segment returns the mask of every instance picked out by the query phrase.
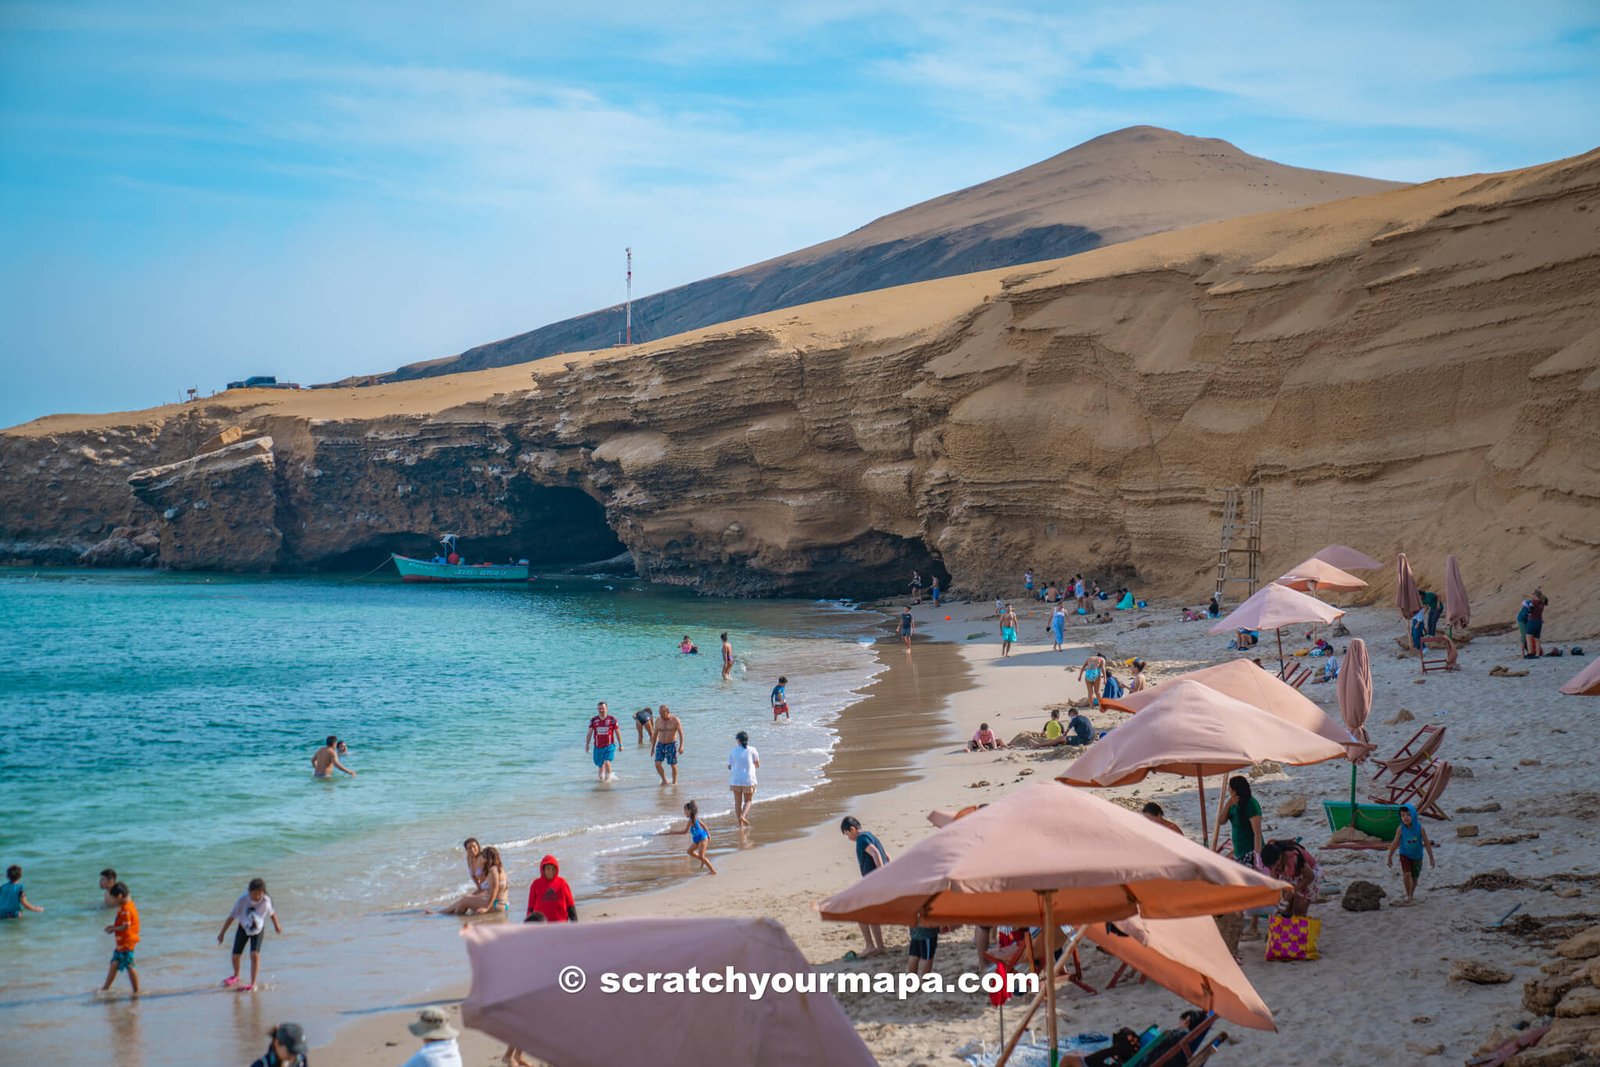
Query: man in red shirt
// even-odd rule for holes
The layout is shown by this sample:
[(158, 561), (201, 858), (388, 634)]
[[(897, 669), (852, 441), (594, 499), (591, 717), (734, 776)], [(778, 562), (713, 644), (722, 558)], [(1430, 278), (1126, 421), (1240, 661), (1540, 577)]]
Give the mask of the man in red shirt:
[(577, 920), (574, 897), (568, 882), (559, 875), (559, 865), (554, 855), (547, 855), (541, 860), (540, 877), (533, 882), (528, 896), (527, 915), (524, 921), (565, 922)]
[(585, 744), (586, 752), (592, 751), (592, 756), (600, 782), (612, 778), (612, 763), (623, 746), (618, 722), (609, 712), (606, 702), (601, 701), (597, 707), (597, 714), (590, 719)]

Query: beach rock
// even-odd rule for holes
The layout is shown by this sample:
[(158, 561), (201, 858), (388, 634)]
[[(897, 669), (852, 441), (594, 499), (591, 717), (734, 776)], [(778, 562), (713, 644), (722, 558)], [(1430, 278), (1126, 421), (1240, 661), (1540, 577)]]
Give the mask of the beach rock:
[(1468, 780), (1476, 777), (1471, 767), (1464, 766), (1452, 766), (1452, 779)]
[(1588, 984), (1582, 971), (1575, 969), (1569, 973), (1528, 978), (1524, 984), (1522, 1003), (1526, 1010), (1538, 1016), (1554, 1015), (1556, 1007), (1570, 991), (1579, 986)]
[(1433, 1022), (1433, 1017), (1426, 1015), (1416, 1015), (1411, 1018), (1411, 1022), (1416, 1025), (1426, 1025)]
[(1556, 945), (1555, 954), (1566, 959), (1589, 959), (1600, 955), (1600, 926), (1592, 926)]
[(1461, 824), (1456, 827), (1456, 836), (1459, 838), (1473, 838), (1478, 836), (1479, 830), (1477, 824)]
[(1345, 910), (1355, 912), (1380, 910), (1380, 901), (1388, 895), (1379, 885), (1363, 880), (1358, 880), (1351, 883), (1345, 892), (1339, 905)]
[(1444, 1053), (1444, 1044), (1425, 1044), (1407, 1041), (1405, 1048), (1415, 1055), (1425, 1057), (1438, 1056)]
[(1555, 1011), (1557, 1017), (1569, 1018), (1600, 1015), (1600, 989), (1591, 984), (1577, 986), (1567, 992), (1557, 1005)]
[(1276, 816), (1288, 818), (1297, 817), (1305, 813), (1309, 799), (1304, 795), (1297, 795), (1287, 800), (1276, 809)]
[(1457, 809), (1458, 813), (1465, 814), (1477, 814), (1498, 812), (1502, 810), (1502, 805), (1498, 802), (1492, 801), (1486, 804), (1470, 806), (1462, 806)]
[(129, 538), (114, 536), (100, 541), (83, 552), (78, 561), (84, 566), (99, 567), (124, 567), (140, 565), (149, 553)]
[(1387, 725), (1396, 725), (1414, 721), (1415, 717), (1409, 709), (1402, 707), (1398, 711), (1394, 716), (1387, 720)]
[(1472, 842), (1477, 846), (1489, 846), (1518, 844), (1540, 838), (1540, 833), (1531, 831), (1499, 835), (1488, 838), (1480, 838)]
[(1581, 897), (1582, 892), (1578, 887), (1569, 885), (1553, 887), (1552, 893), (1559, 898), (1566, 899), (1573, 899)]
[[(1462, 959), (1454, 962), (1448, 976), (1448, 980), (1454, 982), (1467, 982), (1475, 984), (1502, 984), (1510, 982), (1514, 977), (1511, 972), (1485, 961), (1473, 959)], [(1596, 994), (1600, 994), (1600, 990), (1595, 990)]]
[(968, 787), (973, 789), (989, 787), (992, 784), (987, 780), (980, 780), (973, 783), (970, 783)]
[(1542, 765), (1542, 760), (1535, 758), (1524, 758), (1519, 761), (1519, 766), (1526, 767), (1537, 767)]

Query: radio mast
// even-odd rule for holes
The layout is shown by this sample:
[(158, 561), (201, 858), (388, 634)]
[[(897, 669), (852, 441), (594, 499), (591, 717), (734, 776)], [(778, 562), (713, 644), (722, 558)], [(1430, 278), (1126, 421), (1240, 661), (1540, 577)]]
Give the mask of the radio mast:
[(632, 254), (630, 246), (626, 250), (626, 303), (625, 307), (626, 323), (626, 344), (631, 346), (631, 292), (632, 270)]

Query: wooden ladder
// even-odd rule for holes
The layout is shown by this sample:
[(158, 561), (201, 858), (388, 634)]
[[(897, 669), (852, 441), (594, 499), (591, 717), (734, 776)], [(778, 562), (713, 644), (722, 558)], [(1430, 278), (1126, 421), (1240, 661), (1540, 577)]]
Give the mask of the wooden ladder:
[[(1225, 593), (1229, 582), (1242, 582), (1247, 584), (1247, 597), (1257, 591), (1259, 580), (1260, 529), (1263, 490), (1259, 487), (1245, 487), (1244, 511), (1241, 516), (1240, 486), (1223, 489), (1222, 526), (1214, 594), (1220, 605), (1226, 603)], [(1244, 555), (1244, 575), (1234, 573), (1234, 555)], [(1243, 545), (1235, 545), (1242, 532)]]

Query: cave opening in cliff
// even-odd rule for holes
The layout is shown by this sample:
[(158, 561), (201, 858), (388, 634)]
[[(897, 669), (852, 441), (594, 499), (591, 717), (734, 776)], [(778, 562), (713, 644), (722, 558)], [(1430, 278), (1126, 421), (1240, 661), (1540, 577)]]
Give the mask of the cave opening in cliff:
[(318, 560), (314, 569), (327, 572), (357, 572), (381, 565), (391, 553), (426, 559), (438, 551), (438, 536), (443, 533), (457, 533), (462, 556), (473, 562), (527, 559), (535, 568), (555, 567), (613, 559), (627, 550), (607, 524), (603, 506), (579, 488), (542, 486), (523, 478), (509, 484), (506, 495), (490, 512), (467, 508), (459, 515), (438, 514), (439, 530), (396, 531), (372, 535), (344, 552)]
[(952, 578), (941, 559), (931, 551), (923, 539), (874, 532), (848, 545), (817, 552), (807, 573), (789, 583), (783, 591), (796, 595), (863, 598), (909, 596), (913, 571), (920, 576), (924, 597), (936, 576), (942, 590), (949, 590)]

